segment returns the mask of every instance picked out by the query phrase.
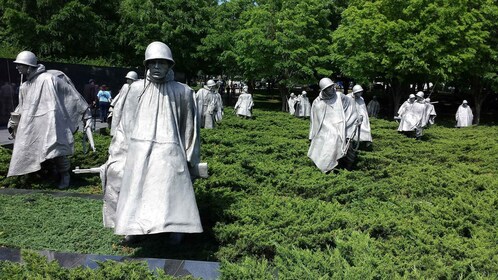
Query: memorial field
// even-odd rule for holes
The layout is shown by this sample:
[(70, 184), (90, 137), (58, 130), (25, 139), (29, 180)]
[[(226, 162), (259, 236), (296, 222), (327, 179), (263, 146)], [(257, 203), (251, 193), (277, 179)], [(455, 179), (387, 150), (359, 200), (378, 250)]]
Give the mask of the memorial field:
[[(436, 279), (496, 279), (498, 274), (498, 128), (494, 125), (481, 125), (457, 130), (450, 119), (436, 119), (436, 125), (427, 129), (421, 142), (398, 134), (396, 122), (383, 119), (371, 119), (373, 142), (372, 151), (359, 151), (352, 171), (340, 169), (328, 175), (321, 173), (307, 156), (309, 120), (295, 118), (286, 113), (273, 110), (254, 109), (254, 119), (239, 119), (227, 106), (222, 123), (215, 129), (201, 131), (201, 159), (209, 164), (209, 178), (196, 180), (194, 187), (205, 233), (188, 235), (181, 245), (168, 245), (166, 235), (155, 235), (133, 246), (119, 245), (120, 238), (102, 226), (102, 200), (78, 197), (65, 197), (44, 193), (13, 195), (0, 194), (0, 246), (28, 249), (146, 257), (196, 259), (222, 262), (221, 273), (223, 279)], [(38, 173), (28, 178), (5, 178), (10, 158), (10, 150), (0, 148), (0, 185), (5, 188), (57, 191), (46, 173)], [(76, 153), (71, 159), (72, 167), (89, 168), (104, 164), (110, 136), (96, 135), (97, 154), (82, 154), (81, 134), (77, 133)], [(63, 193), (102, 194), (99, 176), (72, 174), (72, 188)], [(0, 264), (0, 270), (10, 268), (7, 264)]]

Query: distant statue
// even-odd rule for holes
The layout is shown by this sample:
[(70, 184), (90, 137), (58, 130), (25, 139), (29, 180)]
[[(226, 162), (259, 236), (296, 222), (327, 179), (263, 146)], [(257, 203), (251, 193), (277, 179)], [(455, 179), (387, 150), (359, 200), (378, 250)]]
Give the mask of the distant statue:
[(306, 91), (302, 91), (302, 92), (298, 97), (298, 101), (297, 116), (300, 117), (305, 118), (310, 117), (311, 109), (311, 105), (307, 96), (307, 92)]
[(428, 127), (434, 124), (435, 123), (435, 119), (437, 115), (435, 109), (435, 107), (431, 102), (430, 98), (426, 98), (425, 100), (426, 110), (423, 117), (422, 123), (422, 127)]
[(456, 127), (464, 127), (471, 126), (473, 121), (473, 115), (472, 110), (468, 104), (467, 100), (463, 100), (462, 104), (459, 107), (456, 113)]
[(376, 96), (373, 96), (373, 99), (368, 103), (367, 108), (368, 113), (369, 117), (372, 117), (377, 118), (380, 110), (380, 104), (378, 101)]
[(419, 91), (413, 99), (413, 94), (411, 94), (409, 99), (401, 106), (398, 112), (400, 119), (400, 123), (398, 129), (398, 131), (407, 135), (410, 136), (414, 133), (415, 139), (419, 140), (423, 134), (423, 120), (426, 109), (426, 106), (423, 92)]
[(200, 162), (200, 133), (193, 89), (188, 86), (173, 80), (174, 74), (171, 68), (175, 65), (170, 48), (162, 42), (153, 42), (146, 47), (144, 64), (148, 70), (145, 79), (137, 81), (131, 84), (126, 98), (122, 100), (121, 119), (117, 126), (109, 148), (109, 157), (106, 164), (95, 170), (101, 171), (101, 176), (104, 187), (104, 226), (114, 228), (115, 234), (126, 235), (124, 241), (129, 243), (137, 241), (138, 236), (164, 232), (179, 233), (198, 233), (203, 231), (195, 197), (192, 179), (198, 177), (207, 177), (207, 165)]
[(294, 116), (297, 116), (296, 107), (297, 109), (299, 101), (296, 95), (292, 92), (290, 95), (290, 96), (287, 101), (288, 103), (289, 113)]
[(359, 118), (354, 107), (353, 100), (340, 92), (336, 91), (334, 82), (328, 78), (322, 78), (319, 83), (321, 91), (318, 97), (314, 100), (311, 110), (311, 123), (309, 137), (311, 141), (308, 152), (308, 156), (322, 172), (326, 173), (331, 171), (339, 164), (339, 160), (344, 158), (345, 163), (348, 168), (352, 165), (350, 154), (354, 152), (351, 144), (361, 123), (361, 117)]
[(134, 71), (130, 71), (125, 75), (126, 83), (122, 87), (119, 92), (112, 101), (110, 105), (111, 109), (108, 118), (111, 118), (111, 127), (110, 134), (113, 136), (115, 132), (116, 128), (119, 123), (121, 119), (121, 112), (123, 108), (124, 100), (126, 100), (128, 92), (132, 83), (138, 80), (138, 74)]
[(201, 128), (211, 129), (215, 127), (217, 116), (219, 119), (219, 114), (221, 114), (223, 108), (221, 101), (221, 97), (216, 91), (217, 83), (213, 80), (208, 80), (207, 84), (196, 93), (195, 97), (199, 114)]
[(239, 117), (250, 118), (252, 117), (252, 109), (254, 105), (253, 101), (252, 96), (248, 91), (248, 86), (244, 86), (242, 90), (242, 94), (239, 96), (236, 104), (234, 108), (234, 109)]
[[(352, 93), (347, 95), (354, 100), (355, 108), (358, 115), (362, 117), (362, 121), (359, 132), (360, 132), (359, 137), (359, 142), (372, 142), (371, 129), (366, 105), (362, 96), (363, 92), (363, 88), (359, 85), (355, 85), (352, 90)], [(370, 146), (370, 143), (366, 144)]]
[(92, 134), (90, 129), (91, 115), (88, 104), (75, 88), (71, 81), (63, 72), (56, 70), (46, 70), (44, 65), (37, 63), (37, 57), (31, 51), (23, 51), (18, 54), (14, 62), (22, 78), (27, 79), (20, 85), (19, 104), (12, 114), (8, 126), (9, 131), (15, 139), (13, 152), (7, 176), (17, 176), (35, 172), (41, 169), (41, 164), (46, 161), (55, 165), (59, 178), (58, 189), (64, 189), (70, 186), (70, 162), (68, 158), (74, 151), (74, 140), (73, 135), (77, 130), (81, 119), (85, 124), (85, 130), (89, 138), (93, 150), (95, 150)]

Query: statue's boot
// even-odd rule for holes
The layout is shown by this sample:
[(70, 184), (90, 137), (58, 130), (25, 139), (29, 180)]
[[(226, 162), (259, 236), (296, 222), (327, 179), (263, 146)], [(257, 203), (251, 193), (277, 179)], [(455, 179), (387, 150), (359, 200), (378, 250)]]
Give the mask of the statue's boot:
[(65, 156), (61, 156), (61, 157), (54, 158), (54, 161), (57, 168), (57, 172), (59, 173), (59, 183), (57, 187), (60, 189), (65, 189), (69, 187), (70, 180), (70, 176), (69, 172), (70, 168), (70, 163), (69, 159)]

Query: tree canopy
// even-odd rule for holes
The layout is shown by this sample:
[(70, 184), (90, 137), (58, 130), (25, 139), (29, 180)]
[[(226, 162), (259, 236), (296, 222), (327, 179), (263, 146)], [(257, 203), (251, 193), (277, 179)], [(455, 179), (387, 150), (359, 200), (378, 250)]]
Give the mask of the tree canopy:
[(45, 59), (101, 59), (110, 65), (135, 67), (142, 64), (144, 50), (149, 43), (155, 40), (163, 41), (170, 46), (177, 64), (176, 69), (190, 77), (198, 74), (238, 76), (247, 81), (262, 80), (271, 81), (279, 85), (282, 93), (296, 85), (315, 84), (322, 76), (344, 76), (366, 85), (379, 78), (387, 82), (396, 104), (409, 90), (409, 85), (427, 82), (450, 84), (473, 95), (478, 114), (486, 97), (498, 89), (498, 3), (494, 0), (405, 0), (342, 0), (332, 1), (262, 0), (258, 1), (244, 0), (219, 1), (211, 0), (164, 1), (136, 0), (29, 1), (25, 0), (0, 0), (0, 36), (3, 55), (16, 49), (28, 49)]

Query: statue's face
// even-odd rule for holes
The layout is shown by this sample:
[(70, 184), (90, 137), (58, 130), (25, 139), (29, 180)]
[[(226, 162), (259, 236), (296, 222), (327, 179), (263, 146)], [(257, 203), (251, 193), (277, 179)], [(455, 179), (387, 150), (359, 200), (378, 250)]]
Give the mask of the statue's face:
[(131, 85), (134, 81), (135, 80), (129, 79), (126, 80), (127, 84)]
[(467, 107), (469, 105), (466, 103), (461, 104), (464, 106), (462, 107)]
[(20, 74), (26, 75), (30, 72), (29, 71), (30, 66), (22, 64), (16, 64), (16, 68)]
[(361, 97), (363, 92), (362, 91), (358, 91), (360, 92), (357, 92), (354, 94), (356, 98), (357, 98)]
[(147, 66), (149, 70), (149, 74), (155, 79), (159, 80), (165, 78), (168, 71), (170, 67), (168, 61), (163, 59), (158, 59), (156, 60), (152, 60), (148, 61)]
[(335, 87), (333, 86), (331, 86), (323, 90), (323, 93), (327, 96), (333, 96), (335, 93)]

